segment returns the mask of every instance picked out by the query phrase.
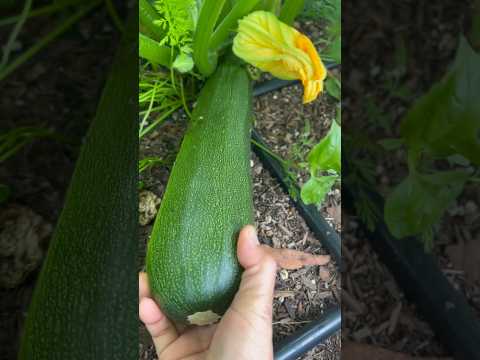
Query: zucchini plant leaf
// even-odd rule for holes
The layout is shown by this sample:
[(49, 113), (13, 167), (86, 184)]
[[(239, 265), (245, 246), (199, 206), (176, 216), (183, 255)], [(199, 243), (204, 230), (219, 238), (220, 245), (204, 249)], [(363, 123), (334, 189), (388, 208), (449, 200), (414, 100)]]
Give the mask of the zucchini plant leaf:
[(342, 49), (341, 51), (342, 46), (341, 43), (341, 37), (336, 37), (328, 47), (327, 51), (325, 52), (324, 56), (336, 63), (341, 65), (341, 55)]
[(454, 86), (454, 80), (451, 76), (436, 84), (424, 95), (420, 98), (408, 112), (402, 122), (400, 128), (400, 134), (405, 140), (406, 145), (411, 149), (426, 150), (430, 149), (436, 143), (442, 142), (448, 135), (446, 128), (448, 122), (449, 100), (452, 98)]
[(166, 46), (161, 45), (156, 41), (141, 33), (139, 33), (139, 55), (140, 57), (149, 61), (152, 63), (165, 66), (166, 67), (170, 67), (171, 65), (172, 49)]
[(461, 192), (465, 183), (469, 177), (469, 172), (462, 170), (445, 171), (429, 174), (410, 173), (408, 177), (396, 187), (394, 191), (387, 197), (384, 210), (385, 220), (392, 234), (397, 238), (402, 238), (420, 234), (430, 231), (435, 224), (439, 221), (442, 215), (447, 208), (457, 197)]
[(424, 150), (435, 157), (445, 157), (456, 154), (462, 155), (475, 164), (480, 164), (480, 123), (478, 119), (480, 115), (480, 102), (478, 102), (478, 89), (480, 89), (480, 55), (473, 50), (466, 39), (462, 37), (453, 68), (443, 81), (434, 85), (410, 110), (402, 122), (400, 132), (410, 150), (419, 152)]
[(325, 83), (325, 87), (329, 95), (340, 101), (341, 99), (341, 85), (339, 80), (334, 77), (330, 76), (326, 79)]
[(335, 182), (339, 175), (329, 175), (327, 176), (315, 177), (311, 177), (303, 186), (301, 190), (301, 198), (305, 204), (321, 204), (327, 194), (335, 183)]
[(164, 29), (154, 23), (159, 20), (160, 20), (160, 16), (149, 0), (139, 0), (139, 31), (144, 34), (148, 36), (154, 40), (159, 41), (163, 39), (166, 34)]
[(455, 104), (463, 108), (470, 108), (476, 111), (480, 111), (480, 103), (478, 100), (478, 94), (480, 87), (480, 56), (470, 45), (466, 38), (461, 36), (459, 46), (453, 68), (453, 70), (456, 75), (456, 95)]
[(316, 174), (319, 171), (333, 170), (337, 173), (341, 173), (341, 129), (336, 121), (332, 121), (330, 129), (328, 133), (311, 151), (308, 156), (308, 162), (309, 162), (312, 174)]

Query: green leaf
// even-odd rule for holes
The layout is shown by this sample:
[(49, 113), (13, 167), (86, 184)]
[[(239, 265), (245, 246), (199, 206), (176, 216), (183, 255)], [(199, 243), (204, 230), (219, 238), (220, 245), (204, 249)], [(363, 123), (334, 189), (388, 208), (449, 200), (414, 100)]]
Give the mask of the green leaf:
[(197, 2), (194, 0), (155, 0), (154, 6), (159, 15), (159, 19), (152, 21), (155, 25), (160, 27), (165, 30), (165, 35), (160, 42), (161, 45), (167, 45), (178, 50), (185, 46), (189, 46), (192, 42), (193, 34), (197, 20), (198, 14)]
[(336, 120), (337, 125), (341, 127), (341, 116), (342, 118), (341, 108), (340, 104), (337, 104), (336, 113), (335, 122)]
[(166, 34), (165, 30), (158, 26), (153, 23), (160, 20), (160, 16), (148, 0), (139, 0), (139, 27), (141, 31), (148, 35), (153, 39), (159, 41), (164, 38)]
[(194, 63), (192, 57), (189, 55), (184, 53), (180, 53), (176, 58), (172, 65), (174, 69), (175, 69), (181, 73), (185, 73), (190, 71), (193, 69)]
[(323, 201), (326, 195), (331, 189), (338, 177), (338, 175), (327, 175), (329, 176), (315, 177), (311, 177), (303, 186), (301, 190), (301, 198), (305, 204), (315, 204), (320, 205)]
[(311, 151), (308, 156), (308, 160), (311, 169), (311, 173), (314, 174), (318, 171), (324, 171), (333, 170), (338, 173), (341, 173), (341, 129), (336, 121), (332, 121), (331, 127), (328, 133)]
[(457, 197), (461, 192), (465, 183), (469, 177), (469, 173), (465, 171), (444, 171), (426, 175), (416, 173), (412, 173), (402, 182), (397, 186), (391, 194), (387, 197), (384, 212), (385, 220), (390, 231), (395, 237), (400, 238), (427, 233), (437, 224), (445, 210)]
[(459, 46), (453, 68), (453, 71), (456, 76), (456, 94), (455, 105), (466, 109), (470, 108), (475, 110), (476, 112), (480, 111), (480, 103), (478, 100), (478, 95), (480, 87), (480, 56), (470, 45), (466, 38), (462, 36), (460, 39)]
[(480, 107), (478, 99), (478, 92), (480, 88), (480, 55), (474, 51), (462, 36), (454, 65), (451, 72), (440, 82), (434, 85), (412, 108), (403, 119), (400, 130), (402, 136), (406, 141), (408, 147), (418, 152), (426, 151), (436, 157), (445, 157), (456, 154), (463, 156), (475, 164), (480, 164)]
[(329, 76), (325, 82), (325, 87), (329, 95), (333, 97), (338, 100), (341, 100), (341, 86), (339, 80), (334, 77)]
[(329, 46), (325, 54), (325, 56), (332, 60), (334, 62), (338, 64), (341, 64), (341, 47), (342, 49), (341, 41), (341, 37), (336, 37)]
[(453, 94), (453, 87), (454, 85), (452, 76), (439, 83), (434, 85), (428, 92), (420, 98), (408, 112), (402, 122), (400, 128), (400, 132), (406, 143), (409, 148), (418, 148), (422, 147), (426, 148), (430, 146), (440, 139), (444, 139), (448, 133), (445, 130), (444, 126), (448, 121), (447, 114), (449, 105), (448, 104)]
[(139, 33), (139, 56), (155, 64), (164, 65), (162, 66), (170, 67), (172, 54), (172, 49), (166, 46), (161, 45), (154, 40), (143, 34)]
[(296, 17), (303, 11), (304, 5), (304, 0), (285, 0), (280, 12), (279, 19), (281, 21), (289, 25), (292, 25)]

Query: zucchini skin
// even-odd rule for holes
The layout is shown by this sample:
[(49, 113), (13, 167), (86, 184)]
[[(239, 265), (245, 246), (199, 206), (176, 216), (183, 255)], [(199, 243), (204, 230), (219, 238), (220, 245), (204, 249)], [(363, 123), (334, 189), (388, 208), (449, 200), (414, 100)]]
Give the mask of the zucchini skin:
[(115, 57), (94, 118), (92, 122), (79, 155), (61, 214), (29, 306), (18, 360), (92, 360), (105, 359), (126, 360), (138, 358), (138, 294), (136, 256), (138, 245), (138, 109), (137, 105), (138, 63), (138, 16), (134, 7), (129, 18), (124, 36)]
[(188, 316), (209, 310), (221, 316), (231, 303), (240, 281), (241, 269), (236, 256), (236, 244), (239, 231), (243, 226), (253, 222), (253, 206), (250, 167), (250, 142), (252, 93), (250, 80), (245, 69), (237, 64), (227, 62), (220, 65), (202, 89), (190, 123), (173, 167), (148, 245), (147, 258), (147, 271), (153, 296), (168, 317), (178, 323), (190, 324)]

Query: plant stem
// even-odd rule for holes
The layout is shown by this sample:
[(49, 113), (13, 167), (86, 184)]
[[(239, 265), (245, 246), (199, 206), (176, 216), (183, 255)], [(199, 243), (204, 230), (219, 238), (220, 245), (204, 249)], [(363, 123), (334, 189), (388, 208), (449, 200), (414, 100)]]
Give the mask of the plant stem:
[(56, 134), (52, 130), (44, 128), (38, 127), (18, 127), (20, 128), (13, 129), (7, 133), (0, 136), (0, 163), (3, 162), (12, 156), (19, 150), (24, 146), (33, 141), (40, 138), (50, 137), (57, 138)]
[(172, 57), (172, 49), (166, 46), (159, 45), (159, 43), (145, 35), (139, 32), (139, 56), (153, 63), (161, 65), (166, 67), (170, 67), (174, 54)]
[(12, 72), (27, 61), (57, 37), (67, 30), (75, 23), (90, 11), (97, 6), (103, 1), (101, 0), (97, 0), (85, 6), (78, 10), (75, 14), (71, 16), (61, 23), (55, 29), (49, 33), (44, 37), (37, 42), (31, 47), (20, 55), (14, 60), (4, 68), (0, 72), (0, 82), (4, 79)]
[(141, 173), (147, 169), (155, 165), (161, 165), (165, 163), (165, 160), (164, 160), (160, 158), (152, 157), (148, 157), (139, 161), (139, 173)]
[(153, 37), (155, 40), (159, 41), (165, 36), (165, 32), (158, 26), (153, 23), (161, 18), (158, 13), (150, 3), (146, 0), (139, 0), (139, 14), (140, 24), (144, 26)]
[(124, 33), (125, 29), (124, 25), (119, 16), (112, 2), (112, 0), (105, 0), (107, 10), (114, 24), (117, 28), (122, 34)]
[(27, 18), (31, 8), (32, 0), (26, 0), (24, 7), (18, 21), (14, 27), (8, 39), (7, 43), (3, 49), (2, 61), (0, 63), (0, 71), (5, 67), (8, 62), (11, 51), (20, 31), (24, 24)]
[(155, 86), (153, 89), (150, 101), (149, 106), (143, 117), (143, 118), (140, 124), (140, 131), (142, 131), (151, 112), (153, 105), (155, 97), (157, 87)]
[(246, 15), (258, 4), (259, 0), (244, 0), (236, 3), (229, 13), (222, 21), (215, 30), (212, 36), (210, 41), (209, 48), (213, 51), (217, 51), (222, 44), (228, 37), (230, 33), (236, 26), (237, 20)]
[(267, 11), (274, 13), (277, 17), (278, 15), (278, 11), (280, 7), (281, 3), (281, 1), (279, 0), (263, 0), (261, 5), (261, 9)]
[(185, 112), (189, 118), (190, 120), (192, 117), (192, 115), (189, 109), (187, 104), (185, 95), (184, 90), (183, 82), (183, 78), (181, 76), (180, 81), (180, 87), (181, 93), (180, 93), (183, 106)]
[(162, 122), (170, 115), (179, 108), (181, 107), (181, 104), (176, 105), (178, 106), (173, 107), (169, 110), (163, 114), (158, 118), (151, 124), (145, 129), (141, 129), (143, 130), (139, 132), (139, 138), (141, 138)]
[(269, 149), (253, 139), (251, 139), (252, 144), (253, 144), (272, 157), (282, 164), (282, 166), (286, 169), (293, 167), (299, 169), (299, 168), (300, 167), (293, 163), (290, 163), (286, 161), (276, 154)]
[(281, 9), (279, 19), (283, 22), (289, 25), (292, 25), (295, 19), (302, 11), (304, 7), (304, 0), (286, 0), (282, 8)]
[(217, 54), (214, 52), (210, 52), (210, 41), (215, 25), (224, 5), (225, 0), (205, 0), (201, 9), (193, 41), (193, 58), (201, 74), (205, 76), (212, 74), (216, 67), (217, 63)]
[[(63, 9), (69, 6), (77, 4), (84, 2), (84, 0), (65, 0), (61, 2), (55, 2), (52, 4), (41, 7), (31, 10), (27, 17), (28, 19), (44, 15), (47, 15)], [(0, 27), (3, 26), (12, 24), (16, 23), (20, 19), (22, 15), (18, 15), (12, 16), (0, 20)]]

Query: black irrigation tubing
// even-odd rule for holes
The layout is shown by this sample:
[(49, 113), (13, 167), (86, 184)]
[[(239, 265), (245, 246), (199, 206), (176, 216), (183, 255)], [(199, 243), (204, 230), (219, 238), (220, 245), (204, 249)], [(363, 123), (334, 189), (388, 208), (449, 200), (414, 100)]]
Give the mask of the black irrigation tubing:
[(341, 325), (341, 312), (339, 306), (335, 307), (332, 307), (323, 314), (322, 318), (303, 327), (285, 340), (281, 342), (276, 346), (275, 355), (275, 360), (286, 360), (295, 359), (304, 354), (339, 330)]
[[(415, 238), (410, 238), (399, 240), (393, 237), (389, 231), (383, 219), (379, 219), (373, 232), (364, 227), (363, 228), (372, 246), (389, 269), (410, 300), (416, 303), (420, 311), (433, 328), (435, 333), (451, 352), (455, 359), (463, 359), (467, 360), (480, 359), (480, 324), (464, 296), (451, 285), (439, 267), (433, 255), (425, 252), (422, 242)], [(348, 211), (354, 213), (354, 194), (350, 192), (348, 185), (344, 185), (342, 191), (342, 202)], [(383, 215), (384, 199), (380, 194), (372, 191), (368, 195), (380, 211)]]
[[(307, 352), (315, 346), (324, 341), (340, 329), (341, 325), (341, 309), (338, 305), (325, 311), (319, 319), (313, 321), (279, 343), (275, 347), (275, 360), (293, 360)], [(341, 245), (340, 238), (336, 232), (325, 220), (321, 215), (316, 207), (312, 205), (307, 205), (300, 199), (292, 199), (292, 200), (299, 212), (315, 235), (334, 257), (340, 269), (341, 267)], [(264, 142), (257, 131), (253, 130), (252, 135), (252, 139), (262, 147), (254, 145), (253, 149), (265, 167), (279, 182), (287, 193), (291, 192), (292, 186), (298, 195), (300, 192), (298, 186), (290, 181), (284, 168), (281, 163), (266, 151), (263, 149), (269, 149), (268, 145)], [(289, 81), (274, 79), (257, 86), (254, 90), (254, 96), (258, 96), (292, 84), (297, 83), (297, 81)], [(326, 67), (331, 68), (336, 67), (336, 64), (327, 64)]]

